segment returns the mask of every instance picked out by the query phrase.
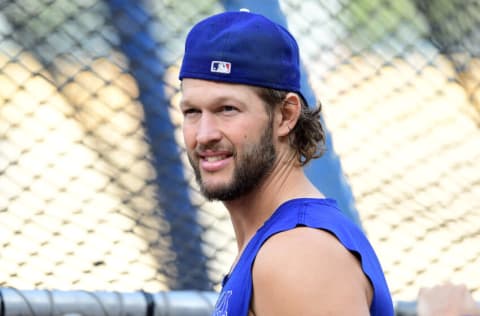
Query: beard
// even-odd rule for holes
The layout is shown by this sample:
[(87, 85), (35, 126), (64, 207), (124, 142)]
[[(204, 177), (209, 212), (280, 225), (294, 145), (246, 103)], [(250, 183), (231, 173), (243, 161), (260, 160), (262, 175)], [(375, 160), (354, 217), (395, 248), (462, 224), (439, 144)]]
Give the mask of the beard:
[(197, 183), (199, 184), (202, 194), (209, 200), (230, 201), (247, 194), (256, 188), (272, 169), (277, 157), (273, 141), (273, 130), (271, 124), (268, 124), (258, 142), (254, 144), (247, 145), (244, 152), (239, 155), (234, 154), (234, 160), (236, 163), (231, 180), (227, 183), (213, 187), (208, 187), (202, 178), (199, 166), (198, 159), (196, 162), (189, 154), (188, 157), (193, 168)]

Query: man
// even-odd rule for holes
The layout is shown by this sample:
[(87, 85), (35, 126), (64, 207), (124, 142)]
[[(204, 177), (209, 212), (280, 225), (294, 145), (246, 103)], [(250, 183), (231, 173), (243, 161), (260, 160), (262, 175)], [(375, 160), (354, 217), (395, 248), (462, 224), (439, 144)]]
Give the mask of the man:
[(183, 131), (188, 156), (203, 194), (209, 199), (222, 201), (229, 212), (238, 244), (239, 254), (225, 280), (214, 312), (215, 316), (350, 315), (393, 315), (392, 301), (381, 267), (373, 250), (361, 230), (339, 211), (334, 200), (326, 199), (306, 177), (302, 168), (308, 161), (321, 155), (324, 142), (324, 134), (320, 121), (320, 109), (309, 109), (300, 90), (299, 53), (297, 43), (288, 31), (263, 16), (243, 11), (222, 13), (208, 18), (195, 25), (189, 33), (185, 45), (185, 53), (179, 76), (182, 81), (182, 99), (180, 105), (184, 116)]

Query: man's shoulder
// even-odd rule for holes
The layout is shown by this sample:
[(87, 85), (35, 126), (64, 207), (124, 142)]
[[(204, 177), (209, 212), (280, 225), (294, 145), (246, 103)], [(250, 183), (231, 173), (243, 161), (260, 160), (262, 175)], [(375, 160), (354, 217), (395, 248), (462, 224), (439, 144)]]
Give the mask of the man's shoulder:
[(340, 302), (328, 302), (324, 300), (337, 300), (341, 297), (349, 297), (368, 311), (368, 302), (372, 295), (368, 281), (362, 271), (358, 259), (341, 244), (335, 236), (324, 230), (306, 227), (297, 227), (297, 228), (276, 234), (266, 241), (258, 253), (254, 263), (252, 273), (255, 297), (265, 299), (263, 293), (276, 292), (277, 304), (281, 304), (281, 297), (291, 297), (299, 302), (294, 304), (313, 304), (317, 306), (327, 306), (331, 303), (340, 304)]
[(299, 260), (295, 258), (305, 258), (314, 261), (318, 261), (316, 265), (317, 269), (323, 264), (329, 264), (334, 260), (342, 260), (342, 258), (347, 258), (352, 255), (333, 234), (325, 230), (316, 228), (300, 226), (293, 229), (283, 231), (273, 235), (263, 244), (258, 253), (255, 262), (259, 265), (264, 264), (269, 265), (281, 261), (283, 265), (290, 264), (294, 264), (305, 265)]

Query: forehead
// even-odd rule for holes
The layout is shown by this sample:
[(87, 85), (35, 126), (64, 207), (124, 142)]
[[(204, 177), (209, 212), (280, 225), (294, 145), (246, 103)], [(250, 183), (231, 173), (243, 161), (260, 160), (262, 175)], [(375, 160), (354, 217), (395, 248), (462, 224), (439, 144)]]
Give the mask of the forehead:
[(250, 104), (263, 103), (258, 93), (258, 88), (247, 85), (221, 82), (189, 78), (185, 78), (182, 82), (182, 92), (181, 105), (185, 106), (188, 105), (196, 105), (198, 106), (204, 104), (216, 103), (222, 101), (238, 102), (246, 105)]

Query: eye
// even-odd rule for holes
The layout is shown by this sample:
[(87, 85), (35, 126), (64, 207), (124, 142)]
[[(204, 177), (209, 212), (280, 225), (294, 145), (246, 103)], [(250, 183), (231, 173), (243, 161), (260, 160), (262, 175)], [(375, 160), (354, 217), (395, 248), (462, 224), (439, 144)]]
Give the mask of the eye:
[(189, 116), (191, 116), (199, 113), (201, 112), (197, 109), (193, 108), (187, 108), (182, 111), (182, 112), (184, 116), (184, 117)]
[(227, 113), (225, 114), (230, 114), (238, 111), (239, 110), (235, 107), (230, 105), (226, 105), (222, 107), (222, 112)]

